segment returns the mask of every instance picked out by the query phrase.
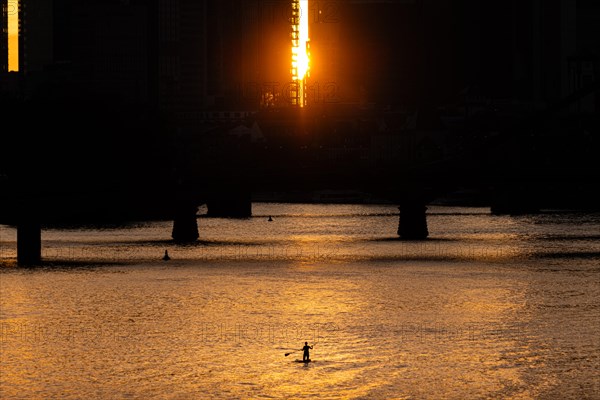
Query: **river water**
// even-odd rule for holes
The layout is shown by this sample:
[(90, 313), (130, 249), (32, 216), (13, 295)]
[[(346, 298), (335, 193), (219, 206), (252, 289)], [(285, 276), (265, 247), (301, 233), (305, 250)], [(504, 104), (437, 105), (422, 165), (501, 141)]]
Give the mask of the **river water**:
[[(16, 268), (16, 232), (9, 226), (0, 226), (0, 399), (258, 399), (263, 398), (388, 399), (600, 399), (600, 214), (550, 212), (529, 216), (493, 216), (488, 208), (428, 207), (429, 241), (411, 242), (397, 240), (397, 208), (386, 205), (326, 205), (254, 203), (252, 218), (244, 220), (199, 217), (200, 240), (194, 245), (177, 246), (170, 242), (171, 222), (161, 221), (114, 227), (43, 230), (44, 268)], [(312, 346), (310, 364), (297, 363), (305, 340)], [(172, 260), (161, 260), (166, 249)]]

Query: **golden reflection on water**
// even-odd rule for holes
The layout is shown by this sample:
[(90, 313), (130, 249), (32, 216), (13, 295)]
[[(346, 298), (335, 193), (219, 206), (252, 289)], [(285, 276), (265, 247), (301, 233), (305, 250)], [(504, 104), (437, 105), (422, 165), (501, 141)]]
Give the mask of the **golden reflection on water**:
[[(522, 297), (529, 291), (523, 274), (513, 272), (488, 274), (485, 270), (447, 265), (366, 266), (361, 264), (339, 266), (321, 265), (308, 272), (293, 264), (282, 266), (230, 266), (222, 268), (192, 266), (169, 269), (158, 266), (103, 268), (99, 270), (64, 272), (49, 281), (46, 273), (3, 275), (2, 286), (3, 333), (2, 388), (9, 397), (19, 398), (19, 391), (60, 393), (78, 381), (79, 395), (64, 394), (63, 398), (78, 398), (99, 388), (110, 393), (128, 393), (135, 398), (172, 394), (183, 399), (204, 391), (212, 396), (252, 398), (258, 395), (295, 398), (307, 395), (339, 398), (393, 398), (480, 398), (496, 393), (498, 397), (533, 398), (556, 383), (552, 366), (547, 366), (541, 341), (529, 329), (531, 313)], [(314, 345), (311, 365), (293, 363), (302, 353), (282, 354), (300, 347), (305, 340)], [(6, 329), (19, 322), (27, 331), (15, 335)], [(7, 319), (7, 315), (20, 315), (19, 319)]]

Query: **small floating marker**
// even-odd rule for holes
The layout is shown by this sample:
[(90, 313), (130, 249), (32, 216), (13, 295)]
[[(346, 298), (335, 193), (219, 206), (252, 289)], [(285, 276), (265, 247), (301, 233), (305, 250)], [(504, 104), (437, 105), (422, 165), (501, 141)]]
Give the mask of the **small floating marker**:
[(270, 216), (269, 215), (268, 221), (271, 222), (273, 221), (272, 217)]
[(170, 259), (170, 257), (167, 250), (166, 249), (164, 255), (162, 259), (165, 261), (171, 260)]

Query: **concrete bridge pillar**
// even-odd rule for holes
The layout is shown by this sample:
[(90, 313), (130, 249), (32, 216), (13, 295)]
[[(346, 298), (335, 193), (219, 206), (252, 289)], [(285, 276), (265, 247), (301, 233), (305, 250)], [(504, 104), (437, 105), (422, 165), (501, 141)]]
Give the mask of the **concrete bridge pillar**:
[(17, 223), (17, 263), (20, 265), (36, 265), (41, 263), (41, 227), (40, 223), (32, 221), (22, 221)]
[(417, 199), (410, 199), (402, 202), (399, 208), (400, 212), (398, 230), (398, 234), (402, 239), (413, 240), (423, 240), (427, 238), (429, 233), (428, 230), (426, 216), (426, 212), (427, 208), (424, 202)]

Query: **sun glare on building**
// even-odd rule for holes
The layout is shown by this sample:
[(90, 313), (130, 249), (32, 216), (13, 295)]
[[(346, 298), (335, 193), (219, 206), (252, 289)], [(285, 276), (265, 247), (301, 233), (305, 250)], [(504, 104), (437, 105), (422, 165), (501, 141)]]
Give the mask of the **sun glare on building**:
[(6, 10), (8, 18), (7, 24), (8, 30), (8, 71), (18, 71), (19, 67), (18, 36), (18, 0), (8, 0), (7, 5), (7, 10)]
[(306, 82), (310, 74), (310, 57), (309, 48), (310, 44), (309, 33), (309, 9), (308, 0), (292, 0), (292, 15), (291, 19), (292, 29), (291, 35), (292, 41), (292, 63), (291, 72), (293, 84), (291, 96), (293, 105), (304, 107), (306, 104)]

